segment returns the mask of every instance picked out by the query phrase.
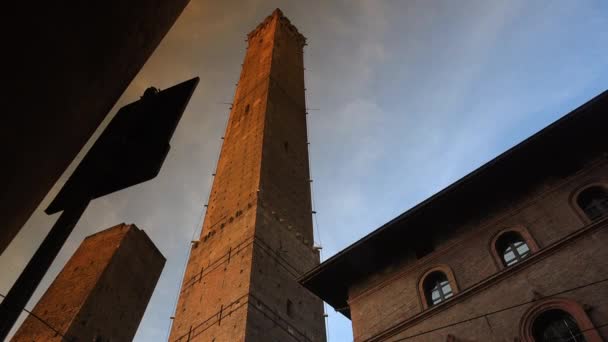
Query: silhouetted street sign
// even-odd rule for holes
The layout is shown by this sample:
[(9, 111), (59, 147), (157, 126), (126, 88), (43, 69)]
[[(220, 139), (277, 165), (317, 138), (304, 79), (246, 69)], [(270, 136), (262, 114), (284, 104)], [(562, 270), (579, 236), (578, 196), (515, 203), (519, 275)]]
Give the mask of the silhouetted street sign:
[(121, 108), (46, 210), (47, 214), (63, 212), (29, 262), (0, 305), (0, 340), (4, 340), (23, 309), (75, 226), (91, 200), (156, 177), (170, 148), (169, 142), (199, 80), (198, 77), (161, 91), (149, 87), (140, 100)]
[(170, 148), (169, 141), (199, 80), (195, 78), (159, 92), (154, 88), (148, 88), (140, 100), (122, 107), (87, 154), (56, 197), (46, 210), (46, 214), (53, 214), (80, 200), (97, 198), (156, 177)]

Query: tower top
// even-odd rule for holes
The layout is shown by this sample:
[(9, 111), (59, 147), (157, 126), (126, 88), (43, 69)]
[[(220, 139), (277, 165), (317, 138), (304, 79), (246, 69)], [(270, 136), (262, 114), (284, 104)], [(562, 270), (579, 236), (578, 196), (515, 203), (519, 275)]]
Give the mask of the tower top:
[(256, 28), (247, 35), (247, 40), (249, 41), (270, 24), (273, 22), (277, 22), (277, 24), (281, 25), (286, 31), (291, 32), (296, 40), (300, 42), (302, 46), (306, 45), (306, 39), (290, 21), (283, 13), (278, 7), (272, 13), (272, 14), (266, 17), (263, 22), (259, 24)]
[(277, 9), (247, 36), (247, 46), (216, 168), (199, 239), (193, 242), (174, 317), (169, 341), (176, 342), (195, 339), (199, 341), (326, 341), (322, 301), (309, 294), (295, 279), (319, 263), (319, 252), (313, 248), (313, 232), (305, 98), (304, 57), (302, 49), (306, 40), (282, 13)]

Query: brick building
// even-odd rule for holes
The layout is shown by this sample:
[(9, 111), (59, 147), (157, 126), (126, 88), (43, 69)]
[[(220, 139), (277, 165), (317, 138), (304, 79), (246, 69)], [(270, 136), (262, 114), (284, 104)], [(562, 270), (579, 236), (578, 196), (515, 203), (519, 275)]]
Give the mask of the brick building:
[(165, 259), (145, 233), (134, 225), (121, 224), (90, 236), (85, 239), (33, 309), (33, 315), (29, 315), (11, 340), (16, 342), (47, 341), (92, 341), (97, 342), (120, 341), (129, 341), (133, 339), (165, 263)]
[(608, 341), (608, 199), (608, 133), (608, 92), (604, 92), (579, 108), (430, 198), (392, 220), (328, 260), (301, 278), (301, 283), (351, 320), (355, 341), (556, 341), (587, 342)]
[(303, 58), (305, 38), (278, 9), (249, 34), (247, 51), (232, 107), (200, 237), (192, 246), (171, 330), (170, 341), (325, 341), (325, 332), (322, 302), (298, 283), (297, 278), (319, 263), (319, 253), (313, 246), (312, 215), (308, 159)]

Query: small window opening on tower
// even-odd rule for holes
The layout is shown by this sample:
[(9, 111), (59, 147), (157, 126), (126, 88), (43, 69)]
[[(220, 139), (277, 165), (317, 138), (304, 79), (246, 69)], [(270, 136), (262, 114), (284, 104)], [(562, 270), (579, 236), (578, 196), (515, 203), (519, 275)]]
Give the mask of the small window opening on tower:
[(285, 152), (288, 152), (289, 148), (288, 142), (286, 140), (283, 145)]
[(248, 103), (245, 108), (245, 114), (249, 113), (250, 107), (250, 106)]
[(289, 317), (293, 317), (293, 305), (292, 301), (288, 299), (286, 303), (286, 312)]

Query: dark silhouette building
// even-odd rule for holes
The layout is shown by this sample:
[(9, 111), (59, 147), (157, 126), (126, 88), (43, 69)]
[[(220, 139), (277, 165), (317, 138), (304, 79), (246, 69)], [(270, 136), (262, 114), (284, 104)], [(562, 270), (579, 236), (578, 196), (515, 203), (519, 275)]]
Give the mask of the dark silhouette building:
[(131, 81), (147, 60), (189, 1), (185, 0), (122, 1), (113, 0), (100, 2), (40, 2), (33, 5), (27, 2), (13, 2), (6, 11), (7, 15), (2, 22), (7, 33), (4, 45), (5, 68), (2, 79), (7, 89), (3, 91), (2, 102), (4, 114), (0, 128), (0, 152), (2, 156), (0, 204), (0, 216), (3, 220), (0, 236), (0, 253), (5, 249), (114, 105)]
[(147, 89), (141, 99), (121, 108), (83, 158), (45, 212), (49, 215), (62, 211), (59, 217), (0, 304), (0, 338), (4, 339), (9, 332), (65, 242), (75, 227), (91, 200), (156, 177), (170, 149), (170, 139), (198, 82), (197, 77), (161, 91), (152, 87)]
[(604, 92), (579, 108), (430, 198), (392, 220), (328, 260), (301, 278), (301, 283), (351, 320), (355, 341), (518, 341), (522, 342), (561, 341), (595, 342), (608, 340), (608, 171), (608, 92)]
[(192, 246), (170, 335), (170, 341), (325, 341), (325, 332), (322, 302), (298, 283), (297, 278), (319, 263), (319, 252), (313, 248), (312, 214), (308, 159), (303, 58), (305, 39), (278, 9), (248, 35), (248, 47), (232, 107), (200, 237)]
[(165, 263), (165, 259), (144, 231), (139, 229), (134, 225), (120, 224), (86, 238), (50, 286), (14, 336), (12, 341), (94, 341), (98, 342), (115, 341), (132, 341)]

